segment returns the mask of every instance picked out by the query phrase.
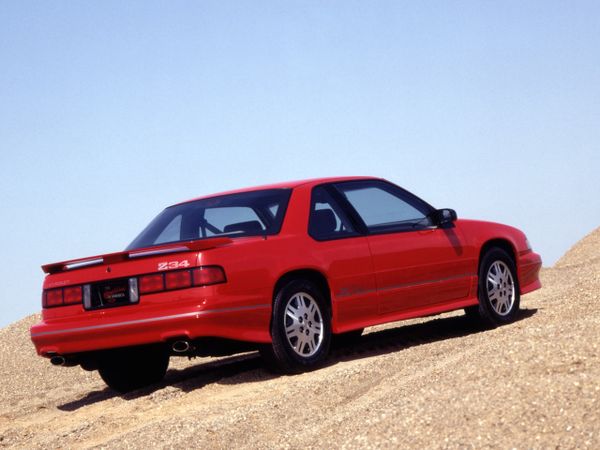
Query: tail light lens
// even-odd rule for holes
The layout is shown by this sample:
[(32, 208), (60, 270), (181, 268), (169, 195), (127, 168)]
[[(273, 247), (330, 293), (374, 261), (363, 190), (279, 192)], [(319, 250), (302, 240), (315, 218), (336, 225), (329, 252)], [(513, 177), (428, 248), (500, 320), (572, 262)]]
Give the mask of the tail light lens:
[(81, 286), (73, 286), (69, 287), (45, 290), (42, 296), (42, 306), (46, 308), (58, 306), (78, 304), (82, 303), (83, 298)]
[(199, 286), (216, 284), (220, 283), (224, 283), (226, 279), (224, 271), (221, 267), (217, 266), (206, 266), (193, 269), (193, 273), (194, 285)]
[(182, 271), (177, 271), (169, 272), (165, 273), (165, 279), (166, 289), (179, 289), (184, 288), (191, 287), (192, 283), (192, 278), (191, 274), (189, 270), (184, 270)]
[(82, 302), (82, 290), (81, 286), (76, 286), (74, 287), (64, 288), (63, 293), (63, 300), (65, 305), (77, 304)]
[[(147, 294), (165, 291), (218, 284), (227, 282), (223, 267), (218, 266), (202, 266), (194, 269), (178, 270), (150, 274), (129, 279), (129, 296), (132, 303), (137, 303), (140, 294)], [(42, 296), (42, 304), (44, 308), (68, 305), (83, 304), (87, 310), (91, 308), (91, 285), (87, 284), (83, 286), (71, 286), (63, 288), (44, 290)]]
[(223, 268), (219, 266), (204, 266), (189, 270), (176, 270), (146, 275), (139, 277), (139, 290), (140, 294), (146, 294), (159, 292), (167, 290), (172, 290), (204, 286), (222, 283), (226, 282), (226, 277)]
[(45, 291), (43, 297), (43, 306), (46, 307), (59, 306), (63, 304), (63, 288), (59, 289), (54, 289)]
[(164, 290), (164, 278), (162, 273), (158, 274), (154, 274), (146, 275), (139, 277), (139, 291), (141, 294), (145, 294)]

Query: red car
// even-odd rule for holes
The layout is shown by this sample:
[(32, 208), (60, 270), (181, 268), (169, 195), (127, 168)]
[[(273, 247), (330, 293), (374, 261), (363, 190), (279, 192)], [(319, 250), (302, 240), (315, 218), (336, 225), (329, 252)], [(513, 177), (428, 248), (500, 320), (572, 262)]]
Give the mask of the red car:
[(437, 209), (407, 191), (381, 178), (347, 177), (292, 182), (235, 191), (188, 201), (166, 208), (138, 235), (125, 251), (44, 265), (43, 320), (30, 329), (37, 352), (56, 365), (80, 365), (87, 370), (98, 369), (106, 384), (122, 393), (160, 380), (165, 375), (170, 355), (217, 355), (257, 348), (270, 364), (288, 373), (318, 366), (327, 356), (333, 334), (359, 334), (367, 326), (461, 309), (493, 326), (511, 322), (519, 310), (520, 296), (539, 288), (540, 255), (534, 253), (522, 231), (500, 224), (460, 219), (452, 209)]

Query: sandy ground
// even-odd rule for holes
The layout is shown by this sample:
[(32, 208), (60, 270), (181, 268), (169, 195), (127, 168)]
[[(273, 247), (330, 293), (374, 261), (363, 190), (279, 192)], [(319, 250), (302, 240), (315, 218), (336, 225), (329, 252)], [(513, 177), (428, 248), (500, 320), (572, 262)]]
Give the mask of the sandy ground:
[(600, 228), (574, 247), (555, 267), (542, 272), (543, 289), (522, 298), (523, 312), (515, 323), (492, 330), (483, 330), (467, 323), (461, 312), (370, 328), (357, 345), (335, 349), (326, 368), (295, 376), (275, 376), (265, 370), (257, 354), (190, 360), (175, 357), (163, 384), (122, 396), (107, 389), (97, 374), (74, 368), (56, 368), (34, 354), (27, 328), (38, 319), (33, 315), (0, 331), (0, 446), (27, 448), (147, 448), (151, 447), (256, 448), (458, 448), (600, 448)]

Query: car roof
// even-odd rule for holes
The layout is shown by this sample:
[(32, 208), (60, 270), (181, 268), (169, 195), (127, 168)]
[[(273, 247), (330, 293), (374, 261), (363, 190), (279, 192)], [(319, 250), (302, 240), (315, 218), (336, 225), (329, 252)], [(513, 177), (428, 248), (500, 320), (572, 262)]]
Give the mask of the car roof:
[(369, 176), (345, 176), (343, 177), (331, 177), (317, 178), (298, 180), (262, 185), (238, 189), (201, 196), (176, 203), (177, 204), (187, 203), (198, 200), (221, 196), (270, 189), (293, 189), (304, 185), (308, 185), (311, 187), (319, 184), (346, 181), (372, 179), (381, 179), (381, 178)]

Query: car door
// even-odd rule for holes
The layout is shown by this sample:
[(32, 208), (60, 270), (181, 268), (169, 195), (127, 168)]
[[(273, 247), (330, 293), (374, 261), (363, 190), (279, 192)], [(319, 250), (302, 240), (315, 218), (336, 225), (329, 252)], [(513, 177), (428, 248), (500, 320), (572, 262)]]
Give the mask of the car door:
[(335, 331), (343, 331), (361, 326), (365, 322), (372, 321), (378, 317), (379, 304), (370, 248), (366, 236), (357, 230), (357, 226), (335, 199), (335, 191), (330, 185), (319, 185), (312, 190), (308, 232), (314, 242), (312, 249), (313, 256), (319, 260), (319, 266), (326, 268), (331, 289)]
[(344, 198), (367, 230), (378, 294), (379, 314), (384, 315), (404, 311), (416, 310), (425, 306), (450, 302), (469, 296), (472, 276), (472, 262), (465, 252), (463, 237), (456, 227), (442, 229), (436, 226), (431, 218), (434, 208), (410, 193), (390, 183), (380, 180), (362, 180), (335, 184), (336, 188)]

